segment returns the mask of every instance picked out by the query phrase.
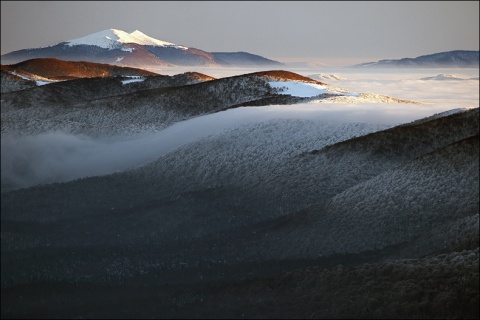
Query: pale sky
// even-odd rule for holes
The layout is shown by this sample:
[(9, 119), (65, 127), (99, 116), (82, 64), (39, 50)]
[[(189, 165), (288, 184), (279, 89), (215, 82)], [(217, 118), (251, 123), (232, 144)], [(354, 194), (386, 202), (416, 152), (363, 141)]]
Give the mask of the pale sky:
[(218, 51), (225, 52), (244, 51), (284, 62), (301, 61), (311, 61), (338, 66), (387, 59), (414, 58), (421, 55), (454, 50), (479, 50), (479, 1), (338, 1), (119, 1), (1, 1), (1, 54), (21, 49), (42, 47), (81, 37), (110, 28), (131, 32), (137, 29), (154, 38), (210, 52)]

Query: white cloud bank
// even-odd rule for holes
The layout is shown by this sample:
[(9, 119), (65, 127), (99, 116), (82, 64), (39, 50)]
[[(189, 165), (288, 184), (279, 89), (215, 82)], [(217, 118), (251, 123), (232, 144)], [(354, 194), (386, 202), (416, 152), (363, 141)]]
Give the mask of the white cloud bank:
[(273, 88), (279, 89), (282, 94), (287, 94), (298, 97), (312, 97), (323, 94), (342, 94), (346, 96), (359, 96), (355, 93), (346, 92), (342, 92), (334, 90), (326, 86), (310, 83), (291, 81), (273, 81), (268, 84)]
[(314, 121), (326, 121), (342, 123), (349, 122), (360, 122), (390, 125), (408, 122), (444, 111), (448, 109), (406, 104), (325, 104), (302, 104), (291, 106), (246, 107), (239, 108), (199, 117), (177, 123), (161, 131), (139, 136), (119, 137), (107, 141), (94, 139), (86, 136), (77, 136), (60, 132), (55, 132), (18, 138), (2, 137), (1, 153), (2, 191), (45, 183), (69, 181), (78, 178), (108, 174), (133, 168), (147, 163), (181, 146), (207, 136), (220, 133), (243, 125), (276, 119), (306, 119)]

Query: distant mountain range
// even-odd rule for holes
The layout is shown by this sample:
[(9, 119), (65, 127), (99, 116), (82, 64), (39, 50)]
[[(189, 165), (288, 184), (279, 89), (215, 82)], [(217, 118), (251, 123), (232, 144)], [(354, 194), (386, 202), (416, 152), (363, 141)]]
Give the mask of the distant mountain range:
[(479, 80), (479, 77), (472, 77), (468, 78), (455, 75), (451, 74), (439, 74), (435, 76), (421, 78), (420, 80), (452, 80), (456, 81), (461, 80)]
[(456, 50), (454, 51), (444, 52), (420, 56), (416, 58), (388, 59), (380, 60), (376, 62), (370, 62), (358, 64), (353, 66), (361, 68), (370, 67), (393, 67), (400, 68), (423, 67), (457, 67), (462, 68), (466, 67), (479, 68), (479, 51)]
[(107, 29), (84, 37), (66, 41), (46, 47), (26, 49), (11, 52), (1, 56), (2, 64), (11, 64), (35, 58), (54, 58), (71, 61), (84, 61), (134, 67), (159, 66), (197, 66), (220, 67), (245, 66), (282, 66), (280, 62), (268, 59), (261, 56), (245, 52), (209, 52), (199, 49), (178, 45), (150, 37), (137, 30), (131, 33), (115, 29)]

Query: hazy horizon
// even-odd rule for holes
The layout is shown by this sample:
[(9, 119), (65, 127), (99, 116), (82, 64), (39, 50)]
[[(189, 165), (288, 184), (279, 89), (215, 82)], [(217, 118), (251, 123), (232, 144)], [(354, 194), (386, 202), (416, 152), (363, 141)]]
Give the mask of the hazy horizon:
[(43, 47), (78, 38), (110, 28), (131, 32), (137, 29), (154, 38), (211, 52), (224, 52), (245, 51), (285, 63), (306, 62), (319, 65), (342, 66), (384, 59), (414, 58), (418, 56), (454, 50), (479, 50), (479, 1), (463, 1), (429, 2), (425, 1), (405, 2), (362, 2), (256, 1), (224, 2), (204, 1), (200, 2), (186, 1), (137, 2), (47, 1), (34, 2), (24, 1), (1, 1), (1, 54), (23, 49)]

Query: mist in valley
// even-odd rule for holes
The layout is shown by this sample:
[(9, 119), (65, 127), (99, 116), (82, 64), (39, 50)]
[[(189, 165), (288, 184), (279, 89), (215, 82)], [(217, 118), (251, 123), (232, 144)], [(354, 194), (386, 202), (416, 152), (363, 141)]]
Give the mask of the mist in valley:
[[(365, 73), (361, 72), (327, 73), (319, 73), (314, 70), (307, 70), (302, 73), (311, 76), (321, 74), (337, 75), (346, 80), (322, 80), (328, 84), (348, 89), (357, 93), (377, 93), (421, 102), (424, 104), (372, 103), (324, 103), (320, 101), (283, 106), (275, 105), (260, 107), (242, 107), (201, 116), (178, 122), (162, 130), (133, 135), (128, 134), (105, 137), (94, 137), (86, 135), (78, 135), (57, 131), (26, 136), (16, 136), (2, 135), (1, 154), (1, 178), (2, 192), (46, 183), (70, 181), (75, 179), (118, 172), (142, 166), (184, 145), (209, 136), (212, 140), (223, 132), (249, 124), (286, 119), (308, 119), (309, 121), (339, 123), (362, 123), (379, 125), (383, 128), (409, 122), (453, 109), (478, 107), (479, 96), (478, 87), (478, 80), (452, 81), (419, 80), (427, 73)], [(462, 76), (469, 77), (475, 75), (473, 70)], [(233, 71), (222, 70), (224, 76)]]

